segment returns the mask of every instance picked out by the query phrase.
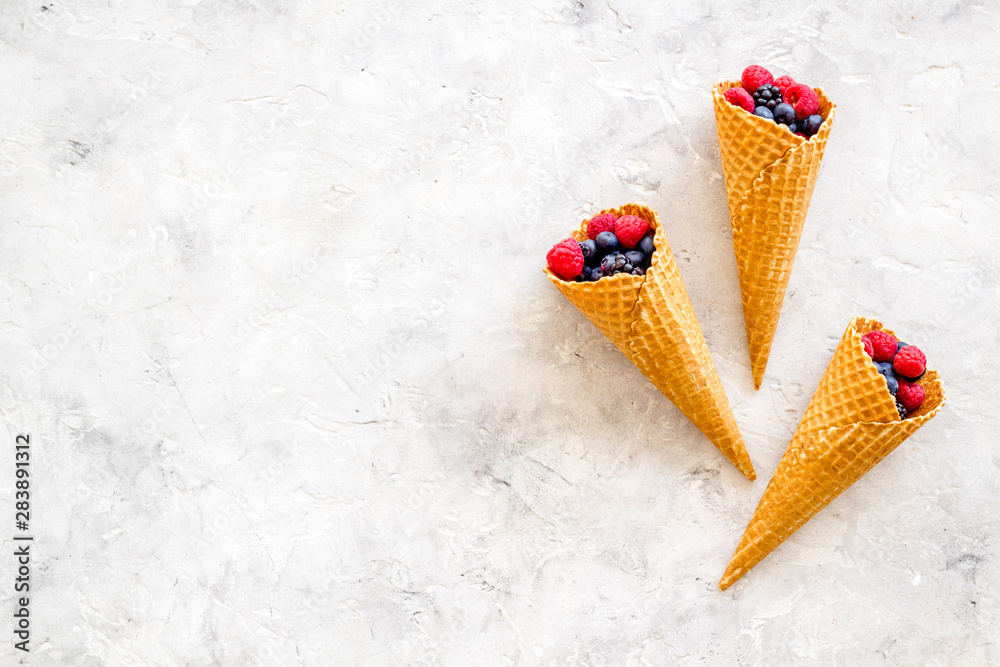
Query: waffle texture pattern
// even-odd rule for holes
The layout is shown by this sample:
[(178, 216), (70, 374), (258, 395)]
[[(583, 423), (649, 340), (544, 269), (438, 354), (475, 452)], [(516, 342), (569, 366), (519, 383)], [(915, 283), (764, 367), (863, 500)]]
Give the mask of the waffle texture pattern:
[[(655, 250), (649, 270), (642, 276), (620, 274), (592, 282), (572, 282), (562, 280), (546, 268), (545, 272), (553, 283), (667, 398), (673, 402), (738, 469), (752, 481), (756, 476), (678, 268), (657, 215), (653, 210), (633, 203), (620, 208), (604, 210), (617, 216), (636, 215), (646, 220), (655, 232)], [(585, 222), (571, 235), (578, 240), (586, 240)]]
[(746, 328), (755, 388), (759, 388), (762, 381), (801, 233), (829, 134), (835, 118), (835, 106), (819, 88), (820, 112), (825, 119), (818, 133), (809, 139), (794, 135), (783, 126), (748, 113), (726, 101), (724, 95), (728, 88), (739, 86), (739, 82), (724, 82), (716, 85), (713, 93), (716, 122), (733, 234), (734, 249), (738, 267)]
[(879, 321), (855, 317), (846, 330), (812, 398), (774, 475), (768, 485), (720, 582), (724, 591), (939, 412), (945, 402), (943, 388), (937, 371), (928, 371), (920, 382), (927, 394), (923, 405), (906, 419), (901, 419), (883, 378), (865, 352), (861, 337), (870, 331), (884, 329)]

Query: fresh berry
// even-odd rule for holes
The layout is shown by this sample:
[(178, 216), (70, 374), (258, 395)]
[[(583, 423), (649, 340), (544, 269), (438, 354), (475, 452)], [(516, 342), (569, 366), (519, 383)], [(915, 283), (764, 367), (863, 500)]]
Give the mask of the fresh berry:
[(617, 249), (619, 244), (619, 241), (613, 231), (604, 231), (597, 235), (595, 242), (598, 249), (602, 254), (606, 254)]
[(603, 213), (596, 216), (589, 221), (587, 225), (587, 235), (589, 239), (595, 239), (601, 233), (607, 231), (613, 231), (616, 219), (616, 216), (610, 213)]
[(773, 77), (771, 73), (763, 67), (756, 65), (751, 65), (744, 70), (741, 77), (741, 82), (743, 87), (748, 93), (753, 94), (761, 85), (773, 83)]
[(803, 132), (797, 131), (793, 133), (797, 136), (799, 136), (804, 138), (808, 138)]
[(600, 266), (596, 266), (591, 269), (590, 280), (592, 281), (596, 281), (605, 276)]
[(651, 258), (655, 248), (654, 235), (651, 229), (640, 241), (635, 248), (644, 254), (647, 258)]
[(727, 89), (724, 93), (725, 99), (732, 104), (752, 113), (754, 106), (754, 100), (748, 92), (742, 88), (734, 87)]
[(867, 335), (862, 337), (862, 341), (866, 354), (870, 357), (874, 357), (874, 350), (873, 345), (869, 336)]
[(766, 84), (759, 87), (753, 95), (754, 104), (755, 108), (763, 106), (771, 110), (778, 104), (782, 102), (782, 94), (780, 89), (772, 84)]
[(629, 249), (634, 248), (650, 229), (649, 223), (645, 220), (637, 216), (629, 215), (625, 215), (618, 219), (615, 224), (615, 234), (622, 245)]
[(773, 111), (773, 117), (776, 123), (787, 125), (789, 125), (795, 121), (795, 109), (789, 103), (781, 103), (776, 105)]
[(798, 134), (798, 128), (797, 124), (794, 122), (786, 126), (789, 130), (791, 132), (794, 134)]
[(635, 268), (630, 262), (626, 262), (626, 264), (622, 267), (622, 271), (626, 273), (631, 273)]
[(904, 347), (906, 347), (910, 344), (900, 341), (897, 340), (897, 352)]
[(896, 396), (897, 400), (908, 412), (912, 412), (918, 409), (923, 403), (925, 399), (926, 393), (924, 389), (921, 385), (904, 381), (900, 381)]
[(639, 267), (643, 265), (645, 261), (645, 254), (638, 250), (632, 250), (625, 253), (626, 258), (629, 264), (630, 264), (634, 267)]
[(823, 117), (817, 114), (813, 114), (804, 119), (801, 125), (801, 129), (806, 136), (813, 136), (818, 132), (823, 122)]
[(584, 258), (578, 242), (571, 237), (556, 244), (547, 255), (547, 262), (551, 271), (564, 280), (572, 280), (581, 274), (584, 263)]
[(892, 374), (888, 374), (890, 375), (884, 376), (887, 384), (887, 388), (890, 394), (896, 396), (899, 384), (897, 378)]
[(893, 376), (892, 363), (890, 362), (875, 362), (877, 369), (878, 373), (884, 377), (889, 377)]
[(620, 272), (626, 264), (626, 259), (622, 253), (616, 251), (610, 253), (603, 258), (601, 264), (601, 268), (605, 275), (610, 275), (616, 272)]
[(805, 84), (796, 84), (785, 90), (783, 96), (783, 101), (794, 107), (797, 119), (804, 119), (818, 112), (819, 108), (819, 100), (818, 96), (814, 90)]
[(595, 241), (590, 239), (584, 240), (586, 241), (579, 242), (580, 248), (584, 257), (585, 263), (588, 266), (593, 266), (597, 263), (598, 259), (597, 247)]
[(892, 335), (880, 330), (876, 330), (868, 333), (862, 338), (868, 340), (872, 343), (873, 353), (872, 358), (877, 362), (891, 362), (896, 353), (896, 349), (897, 339)]
[(921, 379), (926, 371), (926, 356), (915, 346), (909, 345), (900, 349), (895, 355), (893, 362), (893, 368), (898, 375), (912, 382)]
[(632, 275), (640, 276), (644, 274), (644, 270), (640, 268), (637, 268), (632, 271)]
[(782, 91), (786, 90), (790, 87), (796, 85), (796, 82), (789, 76), (785, 75), (778, 78), (774, 80), (773, 85), (777, 87)]
[(763, 118), (767, 120), (774, 120), (774, 116), (771, 110), (764, 106), (760, 106), (755, 108), (754, 115)]
[(899, 415), (900, 419), (905, 419), (907, 415), (907, 411), (905, 407), (896, 399), (895, 406)]

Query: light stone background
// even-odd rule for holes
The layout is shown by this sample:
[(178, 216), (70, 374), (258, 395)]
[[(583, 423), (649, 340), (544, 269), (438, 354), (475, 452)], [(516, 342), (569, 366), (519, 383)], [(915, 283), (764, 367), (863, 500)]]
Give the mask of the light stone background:
[[(27, 658), (12, 648), (13, 528), (2, 530), (0, 663), (41, 665), (980, 665), (1000, 663), (1000, 575), (996, 422), (1000, 141), (996, 3), (833, 3), (718, 2), (696, 8), (637, 1), (370, 2), (14, 0), (0, 4), (0, 187), (2, 191), (0, 402), (5, 425), (2, 517), (13, 524), (13, 437), (26, 432), (34, 438), (32, 652)], [(947, 386), (947, 409), (729, 591), (717, 590), (719, 577), (851, 315), (878, 316), (926, 352)], [(543, 278), (546, 250), (590, 212), (631, 200), (659, 210), (760, 479), (750, 484)], [(753, 392), (709, 88), (755, 61), (827, 90), (840, 107), (803, 236), (764, 386)]]

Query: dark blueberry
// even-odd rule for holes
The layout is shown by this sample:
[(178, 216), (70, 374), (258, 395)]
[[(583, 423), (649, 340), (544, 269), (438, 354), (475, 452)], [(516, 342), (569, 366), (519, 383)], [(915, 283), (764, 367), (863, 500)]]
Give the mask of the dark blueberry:
[(601, 269), (605, 275), (610, 275), (614, 269), (615, 263), (615, 259), (613, 254), (607, 254), (601, 261)]
[(631, 273), (634, 269), (635, 268), (632, 264), (627, 262), (622, 268), (623, 272), (627, 273)]
[(637, 250), (633, 250), (625, 253), (626, 258), (628, 263), (635, 267), (642, 266), (647, 256), (642, 252)]
[(647, 257), (651, 257), (655, 249), (654, 240), (654, 236), (652, 232), (650, 232), (640, 240), (636, 247), (637, 250), (641, 252)]
[(898, 353), (898, 351), (904, 347), (906, 347), (909, 345), (906, 343), (901, 341), (897, 341), (897, 348), (896, 352)]
[(632, 271), (632, 275), (640, 276), (644, 274), (644, 270), (640, 268), (636, 268)]
[(754, 111), (754, 115), (764, 118), (768, 120), (774, 120), (774, 117), (771, 111), (767, 107), (761, 106), (757, 106)]
[(896, 408), (901, 419), (905, 419), (908, 413), (904, 406), (898, 401), (896, 401)]
[(618, 248), (618, 240), (614, 233), (609, 231), (599, 233), (595, 239), (596, 247), (603, 253), (608, 253)]
[(808, 117), (802, 121), (802, 132), (808, 136), (813, 136), (818, 132), (823, 121), (823, 117), (817, 114), (815, 114)]
[(766, 107), (771, 111), (773, 112), (774, 108), (779, 104), (781, 103), (780, 100), (771, 100), (766, 103)]
[(598, 259), (597, 247), (595, 241), (590, 239), (588, 239), (579, 243), (582, 252), (585, 260), (585, 264), (589, 266), (593, 266), (597, 263)]
[(890, 362), (875, 362), (876, 367), (877, 366), (879, 374), (884, 376), (888, 378), (893, 376), (892, 363)]
[(887, 387), (891, 395), (895, 396), (897, 392), (898, 388), (898, 381), (893, 375), (885, 376)]
[(795, 109), (790, 104), (784, 103), (780, 103), (774, 107), (773, 116), (776, 123), (787, 125), (794, 123), (795, 119)]
[(594, 282), (605, 276), (604, 275), (603, 271), (600, 266), (599, 266), (592, 269), (590, 276), (590, 281)]
[(794, 122), (787, 126), (792, 133), (798, 132), (799, 131), (797, 123)]
[(772, 95), (771, 91), (770, 86), (764, 87), (762, 86), (756, 93), (755, 97), (766, 101), (772, 99)]

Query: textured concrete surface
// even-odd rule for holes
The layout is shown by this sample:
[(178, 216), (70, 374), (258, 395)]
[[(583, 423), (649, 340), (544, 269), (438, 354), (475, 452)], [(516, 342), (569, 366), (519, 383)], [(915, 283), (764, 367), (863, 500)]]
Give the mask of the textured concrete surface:
[[(34, 443), (32, 653), (26, 658), (12, 647), (13, 530), (2, 532), (0, 662), (39, 665), (335, 665), (996, 664), (1000, 593), (997, 452), (998, 242), (997, 5), (911, 1), (875, 9), (867, 3), (711, 3), (695, 9), (645, 2), (376, 2), (10, 0), (0, 4), (0, 188), (4, 237), (0, 249), (0, 398), (6, 455), (0, 490), (13, 525), (13, 436), (30, 432)], [(760, 478), (750, 484), (548, 283), (540, 269), (546, 250), (591, 211), (631, 200), (659, 210)], [(853, 314), (878, 316), (926, 352), (948, 387), (947, 409), (728, 592), (715, 585), (833, 350)], [(753, 61), (825, 89), (839, 106), (763, 386), (753, 390), (709, 89)]]

